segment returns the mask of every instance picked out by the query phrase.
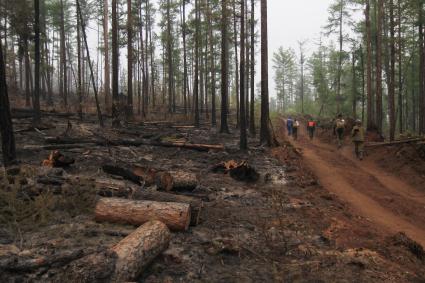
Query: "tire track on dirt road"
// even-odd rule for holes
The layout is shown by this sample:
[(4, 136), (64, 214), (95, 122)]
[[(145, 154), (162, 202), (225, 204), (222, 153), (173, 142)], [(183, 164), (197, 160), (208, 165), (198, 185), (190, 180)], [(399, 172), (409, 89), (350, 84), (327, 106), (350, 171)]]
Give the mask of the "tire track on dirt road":
[(323, 143), (318, 140), (310, 141), (306, 136), (305, 131), (301, 130), (298, 141), (293, 144), (302, 150), (304, 160), (318, 178), (324, 188), (335, 194), (350, 205), (354, 210), (391, 234), (403, 232), (425, 247), (425, 195), (396, 177), (385, 172), (373, 163), (366, 161), (357, 161), (354, 157), (351, 148), (347, 146), (340, 151), (334, 146)]

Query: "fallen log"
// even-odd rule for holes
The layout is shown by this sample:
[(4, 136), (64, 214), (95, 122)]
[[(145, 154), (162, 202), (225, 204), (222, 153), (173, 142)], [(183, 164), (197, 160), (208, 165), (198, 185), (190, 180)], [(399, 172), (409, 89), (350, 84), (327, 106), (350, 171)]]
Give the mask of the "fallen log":
[(191, 213), (191, 226), (197, 226), (200, 222), (200, 216), (202, 211), (203, 205), (202, 201), (193, 197), (186, 196), (173, 194), (164, 192), (154, 191), (143, 190), (139, 190), (133, 195), (133, 199), (138, 200), (144, 200), (153, 201), (166, 202), (185, 203), (190, 205)]
[(387, 146), (396, 145), (400, 144), (413, 143), (421, 142), (425, 141), (425, 138), (417, 138), (413, 139), (409, 139), (396, 141), (388, 142), (371, 143), (367, 143), (366, 142), (365, 147), (370, 147)]
[(170, 173), (172, 177), (173, 182), (172, 186), (172, 190), (178, 191), (179, 190), (195, 190), (198, 185), (198, 180), (196, 174), (180, 171), (172, 171)]
[(96, 140), (95, 140), (88, 138), (84, 138), (58, 137), (46, 137), (44, 140), (45, 143), (50, 144), (79, 144), (96, 143)]
[(40, 150), (63, 150), (72, 149), (83, 148), (87, 148), (95, 146), (97, 146), (93, 143), (85, 143), (83, 144), (62, 144), (42, 145), (27, 145), (23, 146), (23, 149), (26, 150), (31, 150), (35, 151)]
[(115, 266), (115, 271), (111, 281), (116, 282), (126, 282), (130, 280), (136, 280), (143, 270), (160, 254), (168, 247), (171, 235), (168, 229), (164, 223), (157, 221), (151, 221), (138, 228), (136, 231), (132, 233), (117, 244), (112, 249), (117, 255), (117, 260)]
[[(12, 108), (11, 110), (12, 118), (17, 119), (21, 119), (32, 118), (34, 115), (34, 110), (32, 109), (24, 109)], [(43, 111), (42, 109), (41, 114), (43, 116), (49, 116), (67, 118), (71, 117), (76, 115), (73, 113), (62, 113), (50, 111)]]
[(141, 185), (143, 181), (142, 177), (135, 174), (130, 170), (125, 168), (114, 165), (113, 165), (106, 164), (102, 166), (102, 169), (105, 173), (116, 176), (119, 176), (134, 183), (138, 185)]
[[(128, 139), (110, 140), (106, 138), (98, 139), (77, 139), (57, 137), (55, 138), (49, 138), (44, 141), (48, 143), (61, 144), (68, 147), (66, 148), (72, 148), (72, 144), (77, 145), (73, 148), (78, 148), (78, 144), (95, 144), (99, 146), (133, 146), (138, 147), (144, 145), (150, 146), (167, 147), (172, 147), (188, 149), (199, 151), (203, 151), (216, 150), (221, 151), (225, 150), (224, 145), (197, 144), (195, 144), (184, 142), (176, 142), (162, 141), (154, 139), (151, 140), (147, 139)], [(55, 149), (60, 149), (59, 145), (56, 145)], [(48, 145), (40, 148), (45, 149)]]
[(180, 231), (186, 231), (188, 228), (191, 220), (190, 205), (185, 203), (162, 202), (130, 200), (115, 198), (102, 198), (96, 203), (95, 214), (96, 221), (103, 221), (117, 223), (123, 223), (135, 225), (141, 225), (152, 220), (158, 220), (166, 224), (171, 230)]
[(103, 252), (90, 255), (85, 257), (70, 264), (64, 271), (60, 282), (80, 282), (84, 283), (101, 282), (128, 282), (137, 279), (149, 264), (168, 247), (171, 236), (170, 232), (166, 225), (158, 221), (150, 221), (137, 229), (111, 248)]

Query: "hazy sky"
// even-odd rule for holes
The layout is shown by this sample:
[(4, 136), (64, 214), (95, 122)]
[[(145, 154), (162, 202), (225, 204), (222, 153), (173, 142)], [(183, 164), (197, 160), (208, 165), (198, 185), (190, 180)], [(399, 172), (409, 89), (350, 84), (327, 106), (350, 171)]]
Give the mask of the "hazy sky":
[(269, 44), (269, 60), (270, 74), (269, 76), (270, 94), (274, 96), (275, 92), (274, 87), (274, 74), (272, 70), (272, 57), (274, 52), (281, 46), (285, 48), (292, 47), (298, 52), (298, 41), (309, 40), (305, 50), (309, 53), (315, 48), (315, 42), (319, 38), (322, 27), (326, 25), (328, 17), (328, 9), (333, 0), (268, 0)]

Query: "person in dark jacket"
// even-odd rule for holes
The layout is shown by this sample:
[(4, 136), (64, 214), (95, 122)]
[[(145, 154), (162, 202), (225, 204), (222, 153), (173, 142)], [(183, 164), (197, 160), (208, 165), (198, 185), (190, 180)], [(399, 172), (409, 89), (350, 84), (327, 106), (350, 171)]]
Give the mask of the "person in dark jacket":
[(292, 136), (293, 134), (293, 128), (294, 122), (290, 116), (287, 120), (286, 124), (287, 128), (288, 136)]

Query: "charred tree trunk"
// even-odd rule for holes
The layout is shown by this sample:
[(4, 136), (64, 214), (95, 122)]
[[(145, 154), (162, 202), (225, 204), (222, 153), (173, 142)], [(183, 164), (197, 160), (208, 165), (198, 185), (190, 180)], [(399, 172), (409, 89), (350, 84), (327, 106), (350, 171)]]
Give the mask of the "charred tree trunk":
[(195, 0), (196, 25), (195, 32), (195, 56), (194, 61), (195, 59), (194, 84), (194, 104), (195, 118), (194, 123), (195, 127), (199, 127), (200, 125), (199, 101), (199, 36), (200, 38), (199, 31), (199, 26), (200, 22), (199, 15), (199, 0)]
[(127, 68), (128, 76), (127, 85), (128, 89), (127, 94), (127, 118), (132, 120), (133, 116), (133, 53), (132, 38), (133, 34), (132, 23), (132, 12), (131, 1), (133, 0), (127, 0), (127, 41), (128, 39), (127, 46), (127, 57), (128, 55), (127, 62)]
[(255, 0), (251, 0), (251, 47), (251, 61), (250, 68), (251, 66), (250, 91), (251, 102), (250, 105), (250, 119), (249, 128), (251, 136), (255, 136), (256, 134), (255, 119)]
[(105, 109), (107, 113), (110, 113), (110, 73), (109, 50), (109, 26), (108, 21), (109, 15), (108, 4), (109, 0), (104, 0), (104, 13), (103, 15), (104, 19), (103, 23), (104, 53), (104, 89)]
[(222, 46), (221, 55), (221, 69), (222, 67), (221, 74), (221, 122), (220, 133), (229, 133), (228, 120), (228, 90), (229, 92), (228, 85), (228, 71), (229, 67), (228, 43), (228, 13), (227, 0), (222, 0), (222, 19), (221, 23), (222, 27), (222, 41), (221, 48)]
[(41, 80), (40, 71), (40, 33), (40, 0), (34, 0), (35, 20), (34, 28), (35, 34), (35, 82), (34, 101), (33, 106), (34, 112), (34, 116), (33, 121), (35, 125), (39, 124), (41, 122), (40, 103), (40, 84)]
[(383, 111), (382, 106), (382, 41), (383, 19), (384, 7), (383, 0), (378, 0), (378, 4), (377, 31), (377, 41), (376, 50), (377, 56), (376, 54), (377, 59), (376, 64), (376, 116), (376, 122), (377, 128), (379, 133), (382, 134)]
[(0, 128), (2, 143), (3, 162), (5, 166), (12, 165), (16, 158), (15, 140), (14, 136), (12, 120), (10, 110), (8, 93), (6, 79), (5, 66), (3, 52), (3, 48), (2, 43), (0, 37)]
[(267, 146), (271, 146), (272, 142), (269, 124), (270, 119), (269, 116), (269, 100), (268, 77), (268, 34), (267, 11), (267, 0), (261, 0), (261, 119), (260, 142), (262, 144), (266, 144)]
[(118, 17), (117, 13), (118, 5), (117, 0), (112, 0), (112, 102), (112, 120), (113, 118), (112, 125), (114, 127), (120, 127), (119, 108), (119, 94), (118, 96), (119, 88), (119, 61), (118, 38)]
[(245, 104), (246, 100), (245, 95), (245, 64), (245, 17), (245, 0), (241, 1), (241, 26), (240, 49), (240, 83), (241, 81), (240, 90), (240, 150), (247, 150), (247, 142), (246, 121)]

